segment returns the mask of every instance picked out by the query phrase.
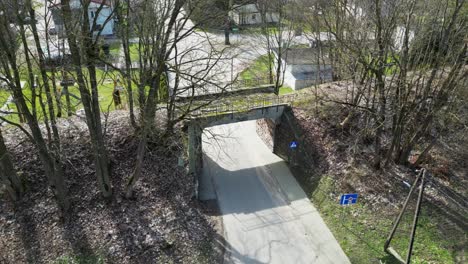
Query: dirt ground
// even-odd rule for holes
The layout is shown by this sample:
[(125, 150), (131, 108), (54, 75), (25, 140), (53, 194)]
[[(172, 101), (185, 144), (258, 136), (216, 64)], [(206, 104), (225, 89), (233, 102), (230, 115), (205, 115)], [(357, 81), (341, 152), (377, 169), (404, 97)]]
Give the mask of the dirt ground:
[(13, 155), (15, 163), (27, 189), (25, 197), (19, 202), (15, 204), (2, 197), (0, 201), (0, 263), (217, 263), (222, 253), (222, 239), (217, 232), (221, 229), (216, 204), (202, 203), (193, 198), (193, 180), (186, 172), (185, 168), (178, 166), (178, 159), (183, 153), (182, 139), (176, 135), (166, 143), (150, 142), (142, 177), (136, 187), (136, 197), (132, 200), (124, 199), (122, 195), (123, 186), (134, 165), (137, 140), (133, 136), (125, 112), (116, 111), (110, 115), (106, 129), (114, 194), (112, 199), (108, 201), (102, 198), (97, 188), (87, 130), (83, 120), (76, 117), (69, 120), (60, 120), (60, 127), (66, 180), (72, 205), (71, 209), (66, 215), (60, 211), (49, 189), (34, 148), (19, 132), (12, 128), (4, 132), (7, 144)]

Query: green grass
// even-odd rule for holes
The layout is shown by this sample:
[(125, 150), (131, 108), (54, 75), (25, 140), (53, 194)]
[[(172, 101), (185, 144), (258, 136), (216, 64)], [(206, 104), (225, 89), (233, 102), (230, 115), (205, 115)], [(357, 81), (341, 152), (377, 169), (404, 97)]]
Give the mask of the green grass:
[[(386, 64), (384, 68), (384, 75), (389, 76), (391, 76), (398, 73), (399, 72), (399, 68), (396, 61), (400, 59), (398, 55), (394, 55), (394, 57), (391, 56), (387, 57), (386, 62)], [(367, 63), (370, 63), (371, 58), (370, 55), (367, 59)], [(370, 70), (368, 72), (372, 77), (373, 72)], [(373, 65), (371, 66), (375, 67), (377, 66)]]
[[(239, 76), (241, 80), (246, 80), (261, 79), (268, 80), (269, 78), (268, 55), (262, 55), (252, 62), (252, 64), (247, 68), (243, 71), (241, 72)], [(279, 95), (289, 94), (295, 92), (291, 87), (287, 86), (281, 86), (279, 90)]]
[(136, 43), (132, 44), (130, 44), (130, 48), (129, 46), (130, 52), (130, 57), (132, 61), (132, 62), (136, 62), (138, 61), (140, 56), (139, 57), (139, 53), (138, 46), (140, 46)]
[[(113, 80), (120, 79), (120, 85), (125, 87), (126, 86), (123, 78), (118, 71), (109, 70), (107, 73), (102, 70), (98, 69), (96, 71), (96, 77), (98, 84), (98, 92), (101, 111), (105, 113), (116, 110), (113, 100), (114, 83)], [(77, 84), (75, 82), (75, 85), (67, 87), (70, 94), (71, 109), (74, 114), (78, 110), (83, 108), (81, 101), (81, 95)], [(32, 109), (32, 92), (27, 83), (22, 90), (27, 105), (31, 111)], [(161, 102), (167, 100), (168, 95), (164, 80), (158, 95)], [(0, 89), (0, 108), (4, 104), (11, 93), (8, 90)], [(41, 108), (40, 103), (40, 98), (36, 96), (36, 105), (38, 120), (44, 120), (44, 113)], [(60, 100), (62, 105), (61, 110), (63, 118), (67, 116), (66, 96), (62, 93)], [(121, 94), (122, 106), (126, 107), (129, 99), (125, 88)], [(9, 121), (17, 123), (19, 122), (19, 118), (17, 114), (10, 114), (4, 117)], [(133, 83), (134, 100), (136, 108), (138, 106), (138, 93), (136, 83)], [(47, 105), (46, 106), (47, 100), (45, 92), (42, 89), (42, 99), (45, 105), (45, 115), (49, 113)], [(61, 91), (64, 89), (59, 85), (59, 80), (62, 79), (60, 71), (55, 74), (57, 82), (57, 88)], [(58, 110), (56, 103), (55, 94), (52, 92), (54, 108), (55, 113), (57, 114)], [(88, 72), (84, 69), (85, 80), (87, 84), (89, 88), (89, 77)], [(12, 111), (17, 112), (16, 105), (13, 103), (9, 103), (9, 107)], [(149, 86), (145, 86), (146, 95), (148, 95), (149, 90)], [(52, 81), (50, 81), (50, 89), (52, 90)]]
[(9, 97), (10, 96), (10, 92), (7, 90), (3, 88), (0, 88), (0, 109), (3, 106)]
[[(107, 74), (103, 71), (98, 69), (97, 73), (99, 101), (102, 112), (106, 112), (115, 110), (115, 106), (113, 103), (113, 99), (112, 95), (114, 87), (113, 80), (119, 76), (117, 72), (109, 71)], [(75, 95), (70, 97), (72, 111), (75, 112), (83, 107), (79, 99), (81, 96), (77, 84), (68, 87), (69, 93)], [(27, 83), (22, 91), (29, 109), (32, 109), (32, 92)], [(4, 105), (11, 92), (0, 88), (0, 107)], [(39, 97), (36, 97), (36, 108), (39, 121), (44, 119), (44, 114), (41, 109)], [(63, 93), (61, 97), (62, 111), (62, 117), (66, 117), (66, 97)], [(15, 114), (11, 114), (5, 117), (5, 118), (13, 122), (19, 122), (19, 117)], [(9, 108), (13, 111), (17, 112), (16, 104), (12, 103), (9, 103)], [(121, 94), (122, 102), (125, 106), (127, 99), (126, 93)], [(54, 103), (55, 113), (59, 112), (58, 111), (55, 99), (55, 94), (52, 92)], [(46, 95), (43, 89), (42, 91), (42, 99), (45, 105), (46, 103)], [(61, 74), (56, 72), (56, 80), (61, 80)], [(45, 113), (48, 115), (48, 108), (46, 105)], [(122, 77), (119, 77), (123, 86)], [(50, 87), (52, 90), (52, 82), (50, 82)], [(61, 91), (63, 87), (57, 86)], [(84, 71), (86, 76), (87, 75), (87, 71)], [(78, 99), (74, 97), (74, 96), (78, 97)], [(88, 79), (87, 76), (84, 78)]]
[[(136, 62), (139, 60), (138, 43), (131, 43), (129, 47), (130, 53), (130, 57), (132, 61), (132, 62)], [(122, 45), (121, 43), (112, 43), (109, 48), (110, 54), (115, 57), (117, 57), (121, 55)]]
[(263, 55), (254, 60), (250, 66), (240, 73), (240, 79), (245, 80), (247, 80), (259, 78), (268, 78), (269, 74), (268, 59), (268, 55)]
[(105, 264), (104, 257), (97, 255), (90, 255), (88, 256), (64, 256), (59, 258), (52, 263), (54, 264)]
[(279, 90), (279, 95), (281, 95), (293, 93), (296, 91), (291, 88), (292, 87), (286, 86), (281, 86)]
[(121, 44), (117, 42), (116, 42), (109, 44), (109, 53), (113, 56), (119, 56), (121, 48)]
[[(369, 209), (364, 202), (358, 201), (358, 204), (344, 207), (339, 205), (338, 198), (331, 198), (332, 191), (335, 189), (332, 181), (330, 177), (324, 176), (319, 183), (318, 187), (311, 195), (312, 200), (330, 229), (353, 264), (354, 263), (395, 263), (399, 263), (396, 259), (384, 252), (383, 246), (391, 229), (394, 215), (387, 216), (374, 210)], [(423, 208), (418, 225), (414, 247), (412, 263), (454, 263), (450, 249), (458, 242), (456, 237), (446, 237), (440, 233), (437, 227), (437, 219), (428, 215), (426, 210)], [(407, 251), (409, 233), (413, 215), (409, 213), (404, 215), (400, 229), (396, 232), (395, 237), (391, 244), (404, 259)]]

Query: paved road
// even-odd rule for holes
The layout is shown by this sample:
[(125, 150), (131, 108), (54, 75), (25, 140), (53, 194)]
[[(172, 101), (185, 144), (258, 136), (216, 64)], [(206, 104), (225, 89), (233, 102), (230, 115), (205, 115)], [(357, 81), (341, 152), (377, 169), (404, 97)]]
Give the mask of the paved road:
[[(349, 263), (348, 259), (331, 233), (290, 172), (283, 160), (271, 153), (255, 132), (255, 122), (249, 121), (209, 128), (209, 132), (205, 131), (203, 138), (204, 158), (204, 173), (201, 182), (202, 190), (200, 194), (202, 199), (213, 199), (217, 195), (222, 214), (228, 250), (227, 263)], [(209, 182), (215, 183), (210, 187)]]

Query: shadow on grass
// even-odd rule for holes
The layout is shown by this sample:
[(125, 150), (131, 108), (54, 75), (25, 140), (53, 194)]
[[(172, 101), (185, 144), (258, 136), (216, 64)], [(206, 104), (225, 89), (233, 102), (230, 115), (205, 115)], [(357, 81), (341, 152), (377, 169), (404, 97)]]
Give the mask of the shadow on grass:
[(401, 264), (401, 262), (393, 256), (392, 255), (388, 255), (379, 259), (382, 262), (380, 263), (387, 264)]

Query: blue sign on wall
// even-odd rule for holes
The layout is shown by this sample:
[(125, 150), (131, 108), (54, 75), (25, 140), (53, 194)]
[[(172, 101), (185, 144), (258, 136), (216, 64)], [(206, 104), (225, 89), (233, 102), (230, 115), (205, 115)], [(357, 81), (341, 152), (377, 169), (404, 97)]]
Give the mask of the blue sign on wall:
[(343, 194), (341, 197), (340, 201), (340, 205), (345, 205), (354, 204), (356, 203), (358, 198), (358, 194), (356, 193), (354, 194)]
[(291, 149), (296, 149), (298, 145), (296, 141), (292, 141), (289, 146)]

